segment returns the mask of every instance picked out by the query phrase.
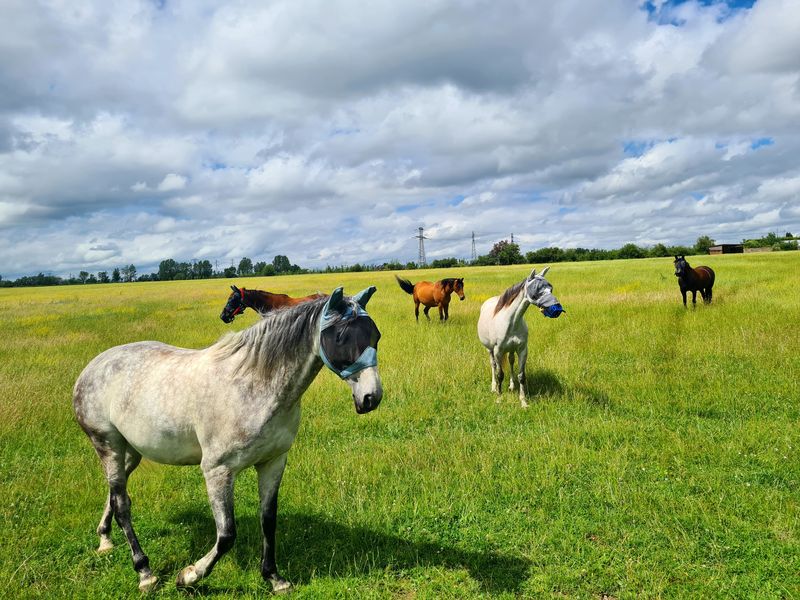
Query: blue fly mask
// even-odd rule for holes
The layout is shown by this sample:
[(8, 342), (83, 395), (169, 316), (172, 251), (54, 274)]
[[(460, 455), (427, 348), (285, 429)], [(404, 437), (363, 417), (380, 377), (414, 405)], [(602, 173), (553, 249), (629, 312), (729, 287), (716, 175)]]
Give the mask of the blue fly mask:
[(346, 301), (343, 295), (343, 288), (339, 287), (333, 292), (323, 307), (319, 328), (319, 356), (327, 367), (341, 378), (346, 379), (364, 369), (377, 366), (377, 344), (381, 334), (365, 309), (367, 303), (376, 290), (376, 286), (370, 286)]
[(558, 318), (560, 314), (566, 312), (558, 300), (552, 293), (552, 286), (544, 277), (550, 267), (545, 267), (541, 273), (537, 275), (534, 268), (525, 283), (525, 287), (526, 299), (531, 303), (541, 309), (543, 315), (549, 318)]

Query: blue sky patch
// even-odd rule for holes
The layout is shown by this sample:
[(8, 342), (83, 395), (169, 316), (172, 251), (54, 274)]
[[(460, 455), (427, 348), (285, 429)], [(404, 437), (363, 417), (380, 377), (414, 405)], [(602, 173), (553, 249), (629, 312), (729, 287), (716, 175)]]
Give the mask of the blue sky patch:
[(659, 6), (652, 0), (647, 0), (640, 5), (640, 9), (648, 13), (648, 20), (656, 22), (660, 25), (670, 25), (678, 27), (682, 26), (686, 23), (684, 19), (677, 18), (672, 9), (688, 2), (695, 2), (703, 6), (723, 5), (725, 9), (717, 20), (721, 22), (726, 20), (741, 10), (751, 9), (757, 0), (668, 0)]
[(751, 149), (755, 150), (765, 146), (769, 146), (774, 144), (774, 139), (770, 137), (763, 137), (752, 141), (751, 145)]

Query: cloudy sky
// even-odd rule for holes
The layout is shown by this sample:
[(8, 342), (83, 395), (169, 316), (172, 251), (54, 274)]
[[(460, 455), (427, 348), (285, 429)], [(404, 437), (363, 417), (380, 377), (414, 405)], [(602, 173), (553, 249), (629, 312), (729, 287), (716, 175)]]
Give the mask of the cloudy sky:
[(7, 278), (44, 271), (62, 275), (135, 263), (140, 273), (156, 270), (161, 259), (208, 259), (222, 268), (243, 257), (269, 261), (278, 253), (305, 267), (416, 259), (416, 227), (426, 228), (428, 257), (470, 257), (473, 230), (481, 253), (512, 233), (524, 252), (547, 245), (615, 248), (625, 243), (690, 243), (703, 233), (726, 243), (769, 232), (800, 232), (800, 3), (795, 0), (704, 2), (541, 0), (386, 1), (312, 0), (209, 2), (198, 0), (0, 0), (0, 274)]

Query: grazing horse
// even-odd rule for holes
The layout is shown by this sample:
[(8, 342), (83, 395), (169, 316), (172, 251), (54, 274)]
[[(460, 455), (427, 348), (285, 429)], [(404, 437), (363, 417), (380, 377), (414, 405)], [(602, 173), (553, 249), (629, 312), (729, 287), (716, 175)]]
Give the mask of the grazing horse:
[(447, 320), (449, 316), (449, 306), (451, 293), (455, 292), (461, 301), (465, 300), (463, 278), (450, 278), (440, 280), (434, 283), (423, 281), (413, 284), (408, 280), (395, 276), (399, 285), (405, 292), (412, 295), (415, 303), (415, 316), (418, 323), (420, 303), (425, 306), (424, 311), (425, 317), (430, 320), (428, 313), (431, 307), (438, 306), (440, 320)]
[(712, 290), (715, 279), (715, 273), (710, 267), (704, 266), (692, 268), (682, 255), (680, 256), (675, 256), (674, 262), (675, 272), (679, 285), (683, 300), (684, 307), (687, 307), (687, 291), (692, 291), (692, 300), (693, 306), (696, 306), (696, 294), (699, 290), (704, 303), (712, 303)]
[(514, 368), (514, 354), (518, 356), (519, 399), (523, 408), (527, 407), (525, 383), (525, 372), (527, 355), (528, 328), (523, 316), (531, 304), (536, 305), (546, 317), (557, 318), (561, 312), (565, 312), (552, 292), (552, 286), (544, 277), (550, 268), (546, 266), (538, 276), (534, 268), (526, 279), (510, 287), (501, 295), (490, 298), (482, 304), (478, 324), (478, 336), (481, 342), (488, 350), (492, 375), (492, 391), (500, 395), (502, 392), (504, 355), (508, 355), (509, 365), (509, 391), (515, 391)]
[(151, 341), (113, 347), (94, 358), (80, 375), (74, 387), (73, 404), (77, 420), (90, 439), (100, 459), (110, 489), (97, 532), (100, 538), (99, 552), (113, 548), (110, 534), (113, 516), (128, 540), (141, 591), (151, 591), (158, 582), (133, 530), (126, 481), (143, 456), (157, 462), (175, 465), (201, 465), (217, 530), (216, 542), (208, 554), (179, 572), (177, 586), (191, 586), (211, 572), (218, 559), (232, 547), (236, 534), (233, 503), (234, 478), (244, 469), (253, 465), (257, 471), (263, 537), (261, 574), (275, 592), (289, 589), (292, 585), (279, 575), (275, 559), (275, 538), (278, 490), (289, 450), (298, 431), (300, 416), (300, 398), (325, 364), (351, 387), (356, 413), (364, 414), (378, 407), (383, 393), (377, 366), (377, 345), (381, 334), (364, 308), (376, 288), (372, 285), (352, 298), (344, 297), (341, 286), (328, 296), (273, 313), (243, 331), (228, 334), (207, 349), (189, 350)]
[(242, 313), (247, 308), (251, 308), (262, 315), (262, 316), (272, 310), (288, 306), (292, 306), (318, 298), (323, 297), (319, 293), (300, 298), (291, 297), (285, 294), (279, 294), (258, 290), (249, 290), (231, 285), (232, 291), (228, 298), (227, 302), (220, 315), (220, 319), (226, 323), (231, 323), (237, 315)]

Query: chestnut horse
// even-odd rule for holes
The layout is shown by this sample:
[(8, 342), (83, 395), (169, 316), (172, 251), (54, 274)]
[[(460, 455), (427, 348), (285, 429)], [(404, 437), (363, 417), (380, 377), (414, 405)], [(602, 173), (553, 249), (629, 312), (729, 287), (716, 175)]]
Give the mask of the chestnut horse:
[(696, 294), (699, 290), (703, 301), (710, 304), (712, 301), (712, 289), (715, 279), (715, 273), (710, 267), (702, 266), (692, 268), (682, 255), (680, 256), (675, 256), (674, 264), (675, 268), (675, 276), (678, 277), (678, 281), (683, 300), (684, 307), (687, 307), (687, 291), (692, 291), (692, 300), (693, 306), (696, 305)]
[(240, 314), (247, 308), (251, 308), (263, 316), (271, 310), (295, 305), (322, 297), (319, 293), (296, 299), (285, 294), (278, 294), (265, 291), (240, 289), (233, 285), (231, 285), (232, 292), (229, 296), (227, 302), (220, 315), (221, 320), (226, 323), (231, 323), (236, 315)]
[(408, 280), (395, 276), (399, 285), (405, 292), (412, 295), (415, 303), (415, 316), (418, 323), (420, 303), (425, 306), (424, 311), (426, 318), (430, 320), (428, 313), (431, 307), (438, 306), (440, 320), (447, 320), (449, 316), (449, 306), (451, 293), (455, 292), (461, 301), (465, 300), (463, 278), (450, 278), (440, 280), (434, 283), (423, 281), (413, 284)]

